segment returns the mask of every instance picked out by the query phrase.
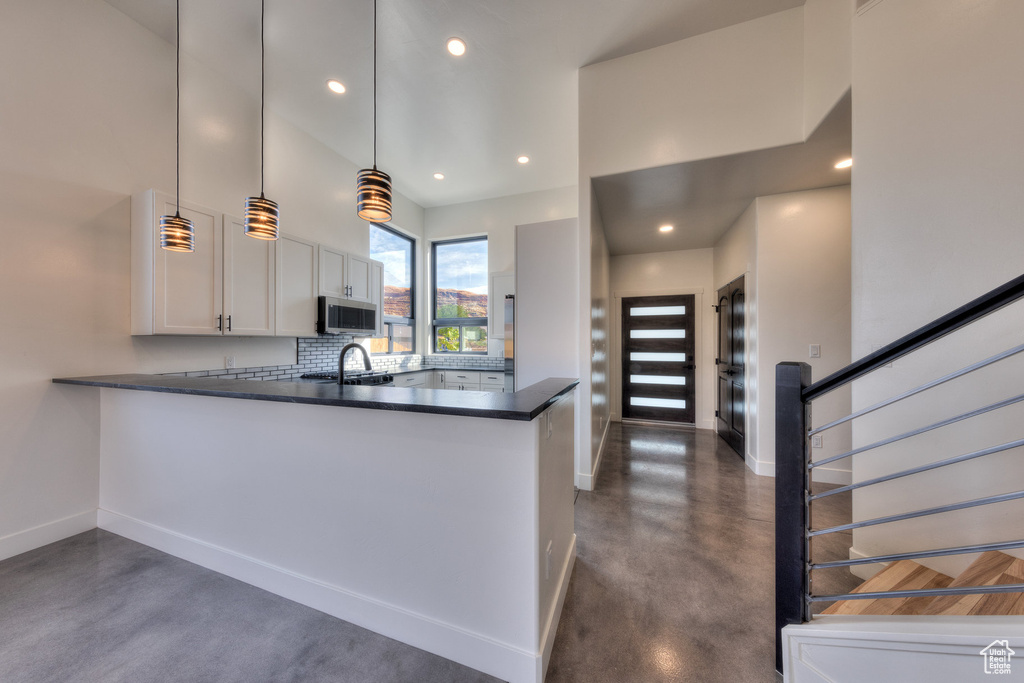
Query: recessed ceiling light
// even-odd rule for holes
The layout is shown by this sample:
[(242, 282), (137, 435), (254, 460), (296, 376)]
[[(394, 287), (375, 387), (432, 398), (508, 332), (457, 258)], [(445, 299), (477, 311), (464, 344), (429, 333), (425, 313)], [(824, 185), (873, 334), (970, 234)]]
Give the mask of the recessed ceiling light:
[(447, 48), (450, 54), (454, 56), (461, 56), (465, 54), (466, 50), (466, 45), (464, 41), (456, 37), (452, 37), (447, 42)]
[(835, 169), (844, 169), (852, 167), (853, 163), (853, 159), (851, 158), (840, 162), (835, 165)]
[(517, 158), (517, 162), (520, 164), (527, 164), (530, 160), (529, 156), (523, 155), (522, 155)]
[(670, 225), (662, 225), (659, 229), (659, 231), (664, 233), (671, 232), (674, 228), (674, 226)]
[(437, 180), (443, 180), (446, 176), (442, 173), (438, 172), (433, 174), (433, 177)]
[(333, 92), (337, 94), (342, 94), (346, 92), (345, 86), (340, 81), (333, 79), (327, 81), (327, 87)]

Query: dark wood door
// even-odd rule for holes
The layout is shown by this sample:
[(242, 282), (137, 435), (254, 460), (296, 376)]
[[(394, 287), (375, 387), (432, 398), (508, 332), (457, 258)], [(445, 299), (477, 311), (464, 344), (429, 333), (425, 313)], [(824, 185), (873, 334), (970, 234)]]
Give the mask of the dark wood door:
[(744, 451), (744, 430), (746, 411), (744, 379), (745, 333), (744, 278), (741, 277), (718, 291), (718, 299), (716, 307), (718, 324), (718, 345), (716, 363), (718, 375), (717, 408), (716, 412), (718, 433), (742, 458)]
[(695, 423), (694, 386), (694, 295), (689, 295), (624, 298), (622, 310), (622, 418), (691, 424)]

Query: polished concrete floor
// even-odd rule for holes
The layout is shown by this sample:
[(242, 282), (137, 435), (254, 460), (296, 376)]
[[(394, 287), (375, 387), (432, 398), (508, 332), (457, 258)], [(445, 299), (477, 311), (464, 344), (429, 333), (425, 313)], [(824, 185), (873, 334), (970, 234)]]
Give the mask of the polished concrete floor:
[[(576, 506), (578, 557), (566, 601), (547, 678), (547, 683), (642, 681), (646, 683), (677, 681), (737, 683), (774, 681), (774, 479), (754, 475), (725, 443), (711, 431), (611, 424), (604, 461), (593, 492), (581, 491)], [(815, 522), (820, 526), (849, 522), (849, 494), (830, 497), (817, 509)], [(849, 538), (824, 537), (813, 550), (818, 561), (848, 556)], [(818, 593), (844, 592), (858, 583), (852, 576), (835, 573), (815, 579)]]
[[(595, 492), (580, 492), (576, 505), (578, 554), (547, 678), (548, 683), (773, 681), (773, 479), (755, 476), (712, 431), (613, 424)], [(0, 563), (0, 680), (4, 683), (220, 681), (245, 683), (343, 681), (347, 683), (495, 681), (490, 677), (114, 535), (94, 530)], [(820, 513), (819, 525), (849, 521), (849, 500), (836, 495)], [(838, 538), (814, 550), (835, 559), (845, 553), (849, 540)], [(818, 586), (842, 590), (853, 586), (847, 573)]]

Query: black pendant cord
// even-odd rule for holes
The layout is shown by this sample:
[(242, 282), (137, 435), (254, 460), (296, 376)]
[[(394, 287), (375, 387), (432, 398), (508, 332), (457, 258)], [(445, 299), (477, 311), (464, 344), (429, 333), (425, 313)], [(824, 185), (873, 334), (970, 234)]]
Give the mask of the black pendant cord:
[(373, 143), (373, 167), (376, 171), (377, 131), (377, 0), (374, 0), (374, 25), (373, 48), (373, 120), (374, 124)]
[(176, 213), (176, 217), (180, 217), (180, 22), (180, 0), (176, 0), (176, 5)]
[(265, 98), (265, 48), (264, 44), (265, 20), (265, 0), (261, 0), (261, 114), (260, 133), (261, 155), (260, 174), (261, 172), (261, 198), (264, 197), (264, 122)]

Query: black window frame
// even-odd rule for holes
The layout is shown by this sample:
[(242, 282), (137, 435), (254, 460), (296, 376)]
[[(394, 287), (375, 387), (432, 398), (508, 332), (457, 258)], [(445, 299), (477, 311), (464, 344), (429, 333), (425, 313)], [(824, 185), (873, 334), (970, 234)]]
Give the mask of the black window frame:
[[(405, 234), (383, 223), (370, 222), (371, 229), (376, 227), (408, 242), (410, 246), (410, 317), (390, 316), (384, 315), (384, 307), (385, 303), (382, 297), (380, 313), (384, 337), (374, 337), (378, 339), (384, 338), (388, 340), (386, 355), (415, 355), (417, 345), (417, 330), (415, 313), (417, 300), (416, 279), (417, 272), (416, 249), (416, 239)], [(412, 327), (412, 350), (395, 352), (394, 348), (393, 325), (400, 325)], [(382, 275), (382, 289), (384, 284)]]
[[(489, 344), (488, 317), (466, 318), (435, 318), (437, 311), (437, 246), (449, 246), (455, 244), (475, 242), (488, 242), (488, 254), (489, 252), (489, 241), (487, 235), (432, 241), (431, 246), (431, 344), (432, 352), (436, 354), (453, 355), (465, 355), (486, 356), (488, 352), (486, 348), (482, 351), (453, 351), (439, 349), (437, 343), (437, 334), (438, 328), (453, 327), (460, 327), (460, 340), (464, 340), (464, 334), (461, 328), (468, 327), (483, 327)], [(490, 305), (490, 288), (489, 272), (486, 276), (488, 291), (488, 305)]]

